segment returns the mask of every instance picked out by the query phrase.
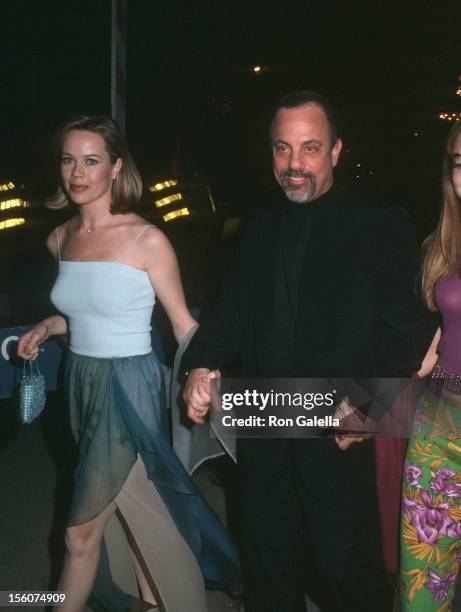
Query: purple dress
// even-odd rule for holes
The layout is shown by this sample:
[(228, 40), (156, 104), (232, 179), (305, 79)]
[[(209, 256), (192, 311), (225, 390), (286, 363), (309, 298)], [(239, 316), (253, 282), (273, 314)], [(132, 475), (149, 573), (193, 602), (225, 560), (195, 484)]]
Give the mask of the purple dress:
[(438, 364), (443, 369), (461, 376), (461, 277), (457, 274), (453, 274), (437, 282), (435, 289), (435, 299), (437, 307), (443, 318), (442, 335), (438, 348), (439, 356)]

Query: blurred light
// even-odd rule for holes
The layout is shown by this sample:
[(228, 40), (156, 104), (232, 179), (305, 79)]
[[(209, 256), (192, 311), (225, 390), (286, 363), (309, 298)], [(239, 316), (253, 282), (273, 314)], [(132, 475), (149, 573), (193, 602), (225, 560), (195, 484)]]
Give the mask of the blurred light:
[(0, 211), (2, 210), (6, 210), (12, 208), (19, 207), (23, 207), (25, 208), (29, 206), (29, 202), (22, 200), (18, 198), (2, 201), (0, 203)]
[(361, 163), (357, 163), (357, 167), (361, 167)]
[(0, 230), (6, 229), (25, 224), (25, 222), (26, 222), (24, 218), (11, 218), (0, 222)]
[(15, 184), (14, 183), (10, 181), (10, 182), (2, 184), (0, 184), (0, 191), (7, 191), (11, 190), (15, 188)]
[(182, 216), (186, 216), (190, 214), (189, 209), (187, 207), (173, 211), (170, 212), (163, 215), (163, 219), (166, 223), (174, 219)]
[(172, 180), (168, 180), (154, 184), (154, 185), (149, 187), (149, 191), (153, 192), (158, 191), (160, 191), (169, 187), (175, 186), (179, 183), (178, 182), (177, 180), (171, 179)]
[(461, 113), (448, 113), (444, 112), (439, 114), (439, 118), (443, 120), (454, 121), (458, 121), (461, 117)]
[(155, 201), (155, 207), (160, 208), (169, 204), (176, 201), (184, 199), (181, 193), (177, 193)]
[(255, 66), (254, 66), (253, 70), (256, 74), (257, 73), (261, 72), (261, 66), (257, 65)]
[(414, 136), (416, 137), (420, 135), (419, 134), (418, 132), (414, 132)]
[(360, 178), (360, 175), (358, 174), (357, 173), (356, 178)]
[(456, 92), (456, 96), (457, 95), (461, 96), (461, 86), (459, 87), (458, 88)]
[(214, 213), (216, 213), (216, 206), (210, 189), (208, 185), (206, 187), (208, 194), (211, 207)]

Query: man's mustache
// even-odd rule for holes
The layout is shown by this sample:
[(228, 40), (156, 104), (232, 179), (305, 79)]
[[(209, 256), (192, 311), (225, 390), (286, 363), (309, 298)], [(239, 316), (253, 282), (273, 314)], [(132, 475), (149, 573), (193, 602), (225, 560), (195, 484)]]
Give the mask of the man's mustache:
[(287, 170), (281, 173), (282, 178), (308, 178), (312, 180), (315, 176), (310, 172), (306, 172), (294, 170)]

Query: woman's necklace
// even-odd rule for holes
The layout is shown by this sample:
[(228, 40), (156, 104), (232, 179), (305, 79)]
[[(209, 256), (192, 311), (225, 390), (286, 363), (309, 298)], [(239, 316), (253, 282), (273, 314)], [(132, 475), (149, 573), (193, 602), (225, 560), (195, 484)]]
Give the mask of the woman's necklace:
[[(95, 225), (93, 223), (89, 223), (86, 227), (84, 220), (83, 222), (83, 218), (81, 221), (83, 225), (86, 232), (87, 233), (94, 233), (96, 229)], [(104, 217), (100, 220), (102, 221), (105, 217)], [(107, 216), (109, 216), (108, 214)]]

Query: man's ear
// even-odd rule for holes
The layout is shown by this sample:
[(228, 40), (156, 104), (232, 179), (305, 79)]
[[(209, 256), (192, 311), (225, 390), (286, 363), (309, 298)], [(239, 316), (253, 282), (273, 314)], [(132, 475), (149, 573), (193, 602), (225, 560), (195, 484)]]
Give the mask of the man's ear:
[(333, 166), (334, 167), (337, 165), (342, 147), (342, 141), (339, 137), (337, 139), (331, 150), (332, 167)]

